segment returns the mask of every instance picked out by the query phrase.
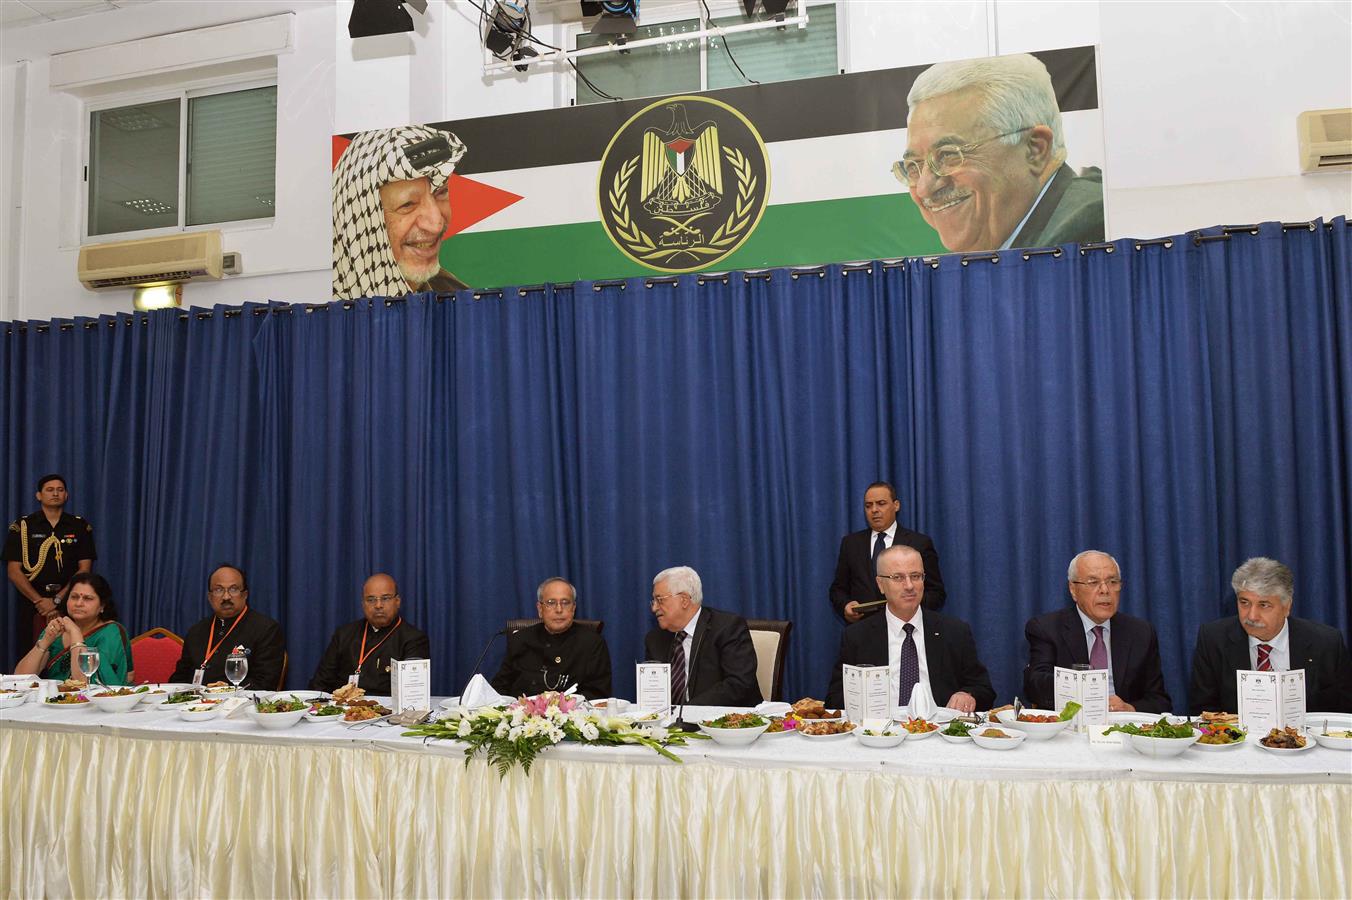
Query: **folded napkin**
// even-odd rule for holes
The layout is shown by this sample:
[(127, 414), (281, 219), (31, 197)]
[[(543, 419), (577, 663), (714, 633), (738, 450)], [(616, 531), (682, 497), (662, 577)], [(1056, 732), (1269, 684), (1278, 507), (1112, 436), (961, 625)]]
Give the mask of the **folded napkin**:
[(909, 715), (913, 718), (921, 718), (933, 721), (938, 708), (928, 685), (923, 681), (917, 683), (913, 689), (908, 708)]
[(496, 691), (482, 674), (475, 674), (471, 680), (460, 700), (461, 706), (472, 709), (512, 702), (514, 698), (503, 696)]

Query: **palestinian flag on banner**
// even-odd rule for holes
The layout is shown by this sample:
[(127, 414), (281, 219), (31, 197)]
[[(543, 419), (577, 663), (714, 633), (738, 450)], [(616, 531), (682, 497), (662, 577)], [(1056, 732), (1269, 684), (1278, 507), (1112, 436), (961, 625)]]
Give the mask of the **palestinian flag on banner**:
[[(440, 255), (442, 267), (475, 288), (827, 263), (943, 253), (946, 249), (890, 168), (906, 149), (907, 93), (926, 65), (733, 88), (677, 97), (640, 99), (437, 123), (430, 126), (455, 133), (468, 148), (450, 181), (452, 221)], [(1070, 167), (1101, 167), (1104, 153), (1093, 46), (1035, 52), (1050, 74), (1062, 114)], [(334, 138), (335, 164), (350, 135)]]

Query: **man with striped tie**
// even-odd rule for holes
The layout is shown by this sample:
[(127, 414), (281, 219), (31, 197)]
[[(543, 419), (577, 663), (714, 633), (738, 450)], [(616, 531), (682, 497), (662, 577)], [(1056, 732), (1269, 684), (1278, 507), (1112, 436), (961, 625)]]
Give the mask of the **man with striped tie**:
[(664, 569), (653, 580), (651, 608), (658, 625), (645, 636), (645, 652), (649, 660), (671, 663), (672, 704), (679, 705), (751, 707), (762, 701), (757, 679), (757, 659), (746, 620), (741, 616), (702, 605), (702, 582), (697, 572), (687, 565)]
[(1352, 712), (1352, 663), (1346, 642), (1338, 630), (1324, 624), (1290, 616), (1295, 581), (1291, 569), (1272, 558), (1256, 557), (1243, 562), (1231, 577), (1237, 603), (1237, 614), (1202, 625), (1193, 654), (1189, 705), (1193, 714), (1209, 711), (1237, 712), (1236, 670), (1279, 671), (1305, 669), (1307, 711)]

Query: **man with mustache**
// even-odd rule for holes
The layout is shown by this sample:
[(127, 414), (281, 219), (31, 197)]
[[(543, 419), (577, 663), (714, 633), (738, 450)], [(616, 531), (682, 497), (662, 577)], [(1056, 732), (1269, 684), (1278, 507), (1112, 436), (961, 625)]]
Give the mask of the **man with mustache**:
[(419, 291), (451, 292), (468, 286), (441, 267), (439, 255), (444, 235), (451, 222), (449, 178), (467, 148), (454, 134), (418, 125), (361, 132), (343, 151), (333, 172), (333, 291), (335, 299), (402, 295)]
[(650, 607), (658, 626), (645, 635), (645, 652), (649, 660), (670, 663), (672, 704), (680, 705), (750, 707), (760, 703), (762, 699), (757, 678), (757, 658), (746, 620), (741, 616), (703, 605), (702, 582), (697, 572), (687, 565), (664, 569), (654, 577)]
[(1324, 624), (1290, 616), (1294, 581), (1290, 568), (1273, 559), (1258, 557), (1245, 561), (1232, 575), (1232, 588), (1236, 594), (1237, 614), (1202, 625), (1193, 654), (1190, 693), (1191, 714), (1207, 711), (1238, 712), (1236, 674), (1237, 670), (1282, 671), (1304, 669), (1306, 682), (1306, 710), (1313, 712), (1352, 712), (1352, 659), (1341, 631)]
[(238, 567), (224, 563), (214, 570), (209, 579), (208, 600), (213, 613), (190, 627), (183, 642), (182, 655), (169, 681), (179, 683), (195, 682), (205, 685), (225, 681), (225, 661), (236, 647), (242, 647), (248, 658), (248, 672), (238, 687), (259, 690), (277, 690), (284, 670), (285, 642), (280, 624), (249, 605), (249, 593), (246, 574)]
[(900, 506), (893, 485), (883, 480), (868, 485), (864, 497), (864, 509), (869, 528), (848, 534), (841, 541), (835, 575), (830, 590), (830, 601), (837, 612), (849, 625), (876, 611), (879, 607), (859, 609), (859, 604), (881, 600), (883, 595), (878, 586), (875, 567), (877, 558), (884, 550), (897, 545), (911, 546), (921, 554), (926, 576), (923, 601), (926, 608), (936, 610), (942, 608), (946, 595), (936, 550), (930, 536), (903, 527), (896, 521)]
[(1065, 163), (1067, 154), (1056, 95), (1044, 64), (1029, 54), (938, 63), (919, 75), (908, 95), (907, 149), (892, 170), (949, 252), (970, 252), (1104, 240), (1102, 180), (1099, 170), (1091, 167), (1078, 175)]

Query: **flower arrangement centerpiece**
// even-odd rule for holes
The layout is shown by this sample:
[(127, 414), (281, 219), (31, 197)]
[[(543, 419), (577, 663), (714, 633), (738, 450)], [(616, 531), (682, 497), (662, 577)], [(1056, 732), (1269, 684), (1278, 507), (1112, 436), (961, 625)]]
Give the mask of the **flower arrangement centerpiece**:
[(542, 750), (564, 741), (603, 746), (642, 745), (675, 762), (681, 762), (667, 747), (684, 745), (690, 739), (704, 739), (707, 735), (669, 730), (656, 724), (643, 724), (626, 717), (601, 716), (585, 710), (580, 697), (556, 692), (546, 692), (535, 696), (519, 698), (507, 706), (487, 707), (472, 711), (454, 712), (441, 720), (412, 727), (404, 735), (466, 742), (466, 764), (479, 752), (504, 775), (517, 764), (526, 772)]

